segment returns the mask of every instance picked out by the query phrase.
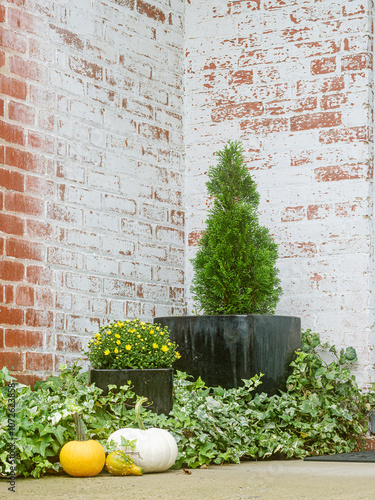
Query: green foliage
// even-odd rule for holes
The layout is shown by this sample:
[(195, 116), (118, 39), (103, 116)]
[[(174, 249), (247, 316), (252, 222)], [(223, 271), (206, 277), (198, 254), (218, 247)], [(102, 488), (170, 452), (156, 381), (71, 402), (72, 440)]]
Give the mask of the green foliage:
[(157, 368), (167, 368), (171, 367), (174, 361), (180, 358), (176, 343), (170, 341), (168, 327), (162, 327), (158, 324), (147, 323), (136, 319), (132, 320), (128, 319), (124, 321), (115, 321), (101, 328), (87, 344), (88, 349), (85, 353), (89, 359), (93, 368), (100, 369), (106, 368), (113, 369), (120, 369), (129, 368), (134, 369)]
[[(261, 374), (245, 381), (242, 387), (228, 390), (218, 387), (208, 388), (200, 378), (193, 382), (186, 373), (177, 372), (174, 384), (175, 400), (171, 416), (157, 415), (146, 409), (142, 409), (142, 419), (146, 427), (159, 427), (169, 430), (177, 440), (179, 451), (175, 468), (185, 466), (194, 468), (206, 464), (219, 464), (227, 462), (238, 462), (242, 459), (283, 458), (302, 458), (309, 455), (341, 453), (360, 448), (361, 438), (368, 428), (364, 417), (367, 411), (366, 403), (375, 397), (362, 394), (348, 366), (357, 360), (354, 348), (337, 351), (335, 347), (320, 343), (319, 336), (308, 330), (303, 334), (303, 346), (291, 364), (293, 370), (288, 380), (286, 392), (271, 396), (258, 392), (261, 387)], [(88, 376), (78, 365), (69, 368), (63, 365), (60, 375), (36, 384), (34, 392), (28, 386), (16, 385), (16, 424), (17, 474), (37, 477), (47, 472), (59, 471), (58, 453), (65, 443), (76, 438), (72, 412), (79, 413), (85, 424), (87, 438), (98, 439), (109, 453), (114, 448), (106, 443), (111, 432), (124, 427), (137, 427), (134, 408), (128, 404), (135, 397), (128, 386), (123, 386), (118, 393), (109, 392), (108, 396), (103, 396), (101, 390), (93, 385), (88, 386)], [(6, 383), (13, 380), (5, 367), (0, 373), (0, 474), (5, 475), (11, 470), (8, 461), (10, 444), (7, 407), (8, 403)]]
[(196, 256), (192, 261), (195, 275), (193, 281), (192, 290), (197, 307), (207, 314), (273, 314), (282, 291), (279, 285), (278, 270), (275, 265), (278, 255), (278, 249), (267, 228), (260, 226), (257, 213), (259, 198), (255, 183), (245, 165), (241, 143), (229, 141), (222, 151), (217, 152), (218, 164), (209, 168), (207, 186), (209, 195), (214, 197), (214, 203), (206, 221), (206, 228), (201, 238)]

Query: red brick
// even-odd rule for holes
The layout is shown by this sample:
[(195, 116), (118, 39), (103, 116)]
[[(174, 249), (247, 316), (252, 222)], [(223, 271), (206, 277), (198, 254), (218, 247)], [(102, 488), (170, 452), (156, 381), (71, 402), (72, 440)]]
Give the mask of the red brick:
[(13, 370), (22, 371), (23, 369), (23, 365), (22, 354), (21, 352), (17, 352), (11, 351), (6, 352), (2, 351), (4, 352), (0, 352), (0, 366), (6, 366), (9, 370)]
[(71, 47), (77, 50), (83, 50), (85, 43), (84, 39), (79, 37), (78, 35), (68, 30), (57, 27), (54, 25), (50, 24), (51, 33), (55, 34), (54, 38), (55, 38), (63, 44)]
[(4, 94), (21, 100), (26, 100), (27, 90), (26, 83), (22, 81), (0, 74), (0, 94)]
[(362, 54), (355, 54), (342, 57), (341, 71), (350, 71), (359, 70), (372, 67), (372, 62), (370, 54), (364, 53)]
[(4, 117), (4, 100), (2, 99), (0, 99), (0, 116)]
[(336, 76), (338, 77), (333, 77), (321, 79), (317, 79), (312, 81), (304, 81), (306, 80), (297, 81), (297, 97), (305, 94), (313, 94), (323, 92), (323, 93), (330, 92), (337, 92), (342, 91), (345, 87), (345, 81), (343, 76)]
[(84, 59), (74, 56), (69, 56), (69, 66), (71, 70), (80, 75), (98, 80), (102, 80), (103, 76), (103, 67), (99, 66)]
[(34, 220), (26, 220), (26, 234), (33, 238), (39, 238), (43, 239), (49, 238), (53, 236), (53, 226), (46, 222)]
[(6, 147), (5, 162), (7, 165), (16, 167), (20, 169), (26, 170), (39, 173), (45, 173), (45, 163), (42, 157), (36, 154), (21, 150), (10, 147)]
[(47, 353), (27, 352), (26, 355), (26, 369), (30, 370), (39, 371), (53, 371), (53, 356), (51, 353)]
[(23, 324), (24, 319), (24, 315), (23, 310), (10, 307), (0, 306), (0, 324), (7, 324), (17, 326)]
[(221, 121), (235, 118), (239, 118), (255, 116), (259, 116), (264, 113), (263, 102), (250, 102), (246, 103), (236, 104), (218, 107), (213, 110), (211, 117), (213, 122), (221, 122)]
[(45, 309), (52, 309), (54, 305), (53, 293), (52, 292), (49, 288), (37, 288), (35, 292), (35, 303), (36, 305)]
[(17, 305), (24, 306), (33, 306), (35, 301), (34, 292), (34, 288), (26, 286), (18, 286), (16, 289), (16, 297), (15, 301)]
[(4, 346), (4, 329), (2, 328), (0, 328), (0, 349), (3, 350)]
[(20, 259), (25, 259), (42, 261), (43, 257), (43, 245), (25, 240), (17, 239), (8, 239), (6, 242), (6, 255)]
[(31, 265), (27, 267), (26, 272), (27, 281), (30, 283), (42, 285), (50, 285), (52, 282), (52, 271), (48, 268), (43, 266)]
[(27, 49), (27, 43), (26, 38), (13, 32), (14, 31), (3, 29), (5, 28), (0, 27), (0, 46), (14, 50), (21, 53), (26, 53)]
[(0, 186), (5, 187), (6, 189), (23, 192), (24, 190), (24, 175), (20, 173), (13, 171), (5, 169), (0, 169)]
[(325, 57), (327, 58), (316, 59), (318, 60), (313, 60), (311, 63), (311, 72), (313, 75), (320, 74), (325, 74), (334, 72), (336, 69), (336, 58), (334, 57)]
[(334, 94), (323, 96), (321, 100), (321, 107), (323, 110), (340, 108), (343, 104), (347, 103), (347, 95), (345, 94), (340, 93), (338, 94)]
[(5, 147), (2, 145), (0, 145), (0, 163), (4, 163), (5, 153)]
[(33, 125), (35, 122), (35, 118), (36, 114), (35, 109), (22, 103), (17, 102), (13, 101), (10, 101), (8, 107), (9, 119), (12, 120), (17, 121), (23, 124)]
[(27, 12), (23, 8), (22, 10), (16, 9), (8, 9), (8, 23), (11, 28), (24, 32), (31, 33), (41, 36), (43, 36), (42, 30), (43, 24), (37, 17)]
[(33, 348), (43, 348), (43, 335), (41, 332), (16, 329), (6, 329), (4, 333), (5, 345), (6, 347)]
[(31, 327), (48, 328), (52, 327), (53, 323), (54, 315), (52, 311), (39, 310), (35, 309), (26, 309), (26, 325)]
[(290, 119), (291, 131), (309, 130), (312, 129), (326, 127), (331, 127), (341, 125), (342, 121), (340, 112), (324, 112), (312, 114), (295, 116)]
[(20, 213), (37, 216), (42, 214), (44, 205), (42, 200), (22, 193), (14, 193), (9, 192), (5, 193), (4, 204), (7, 211)]
[(231, 72), (229, 78), (229, 85), (236, 87), (239, 85), (248, 85), (253, 84), (253, 70), (238, 70), (240, 71)]
[(368, 128), (365, 126), (360, 126), (356, 127), (350, 127), (333, 129), (321, 131), (319, 134), (319, 141), (324, 144), (340, 143), (363, 142), (368, 141)]
[(240, 129), (245, 133), (241, 135), (246, 134), (251, 131), (255, 133), (264, 135), (271, 134), (279, 132), (284, 132), (289, 130), (289, 120), (285, 118), (265, 118), (263, 119), (247, 120), (240, 122)]
[(323, 219), (329, 216), (330, 214), (330, 205), (326, 204), (322, 204), (318, 205), (309, 205), (307, 208), (307, 220)]
[(0, 231), (10, 234), (19, 235), (23, 235), (24, 231), (24, 221), (21, 219), (15, 216), (3, 213), (0, 213)]
[(0, 4), (0, 21), (2, 24), (5, 20), (5, 15), (6, 11), (5, 6), (1, 6)]
[(19, 383), (23, 384), (27, 386), (30, 386), (33, 391), (34, 385), (35, 387), (36, 382), (41, 381), (46, 379), (46, 375), (28, 374), (24, 373), (20, 374), (18, 373), (13, 373), (13, 375)]
[(149, 139), (169, 142), (169, 130), (164, 129), (157, 126), (146, 123), (140, 123), (138, 127), (138, 133), (143, 136)]
[(198, 244), (202, 236), (203, 231), (193, 231), (188, 234), (188, 246), (190, 247), (194, 246), (198, 246)]
[(315, 169), (315, 177), (318, 182), (327, 182), (347, 180), (366, 178), (367, 176), (367, 171), (365, 165), (351, 164), (353, 165), (330, 166), (326, 167), (322, 167)]
[(54, 150), (55, 139), (51, 136), (41, 133), (37, 132), (29, 131), (28, 136), (28, 143), (32, 148), (37, 149), (43, 152), (49, 153), (53, 154)]
[(142, 0), (137, 0), (137, 9), (138, 13), (143, 14), (152, 19), (163, 23), (165, 22), (166, 16), (164, 12), (159, 8), (146, 2)]
[(305, 208), (302, 206), (297, 206), (295, 207), (289, 207), (285, 208), (281, 217), (281, 221), (284, 222), (296, 221), (303, 220), (305, 217)]
[(24, 265), (19, 262), (4, 260), (0, 260), (0, 279), (8, 281), (21, 281), (24, 276)]
[(33, 62), (25, 60), (18, 56), (11, 57), (9, 62), (10, 72), (15, 75), (28, 79), (38, 81), (45, 81), (47, 76), (46, 70), (38, 63)]
[(0, 292), (0, 297), (2, 297), (2, 300), (0, 300), (1, 303), (1, 301), (7, 304), (13, 304), (14, 300), (14, 289), (13, 284), (11, 285), (7, 285), (3, 284), (5, 285), (0, 285), (1, 293)]
[(24, 139), (23, 128), (12, 124), (0, 121), (0, 138), (10, 143), (14, 143), (22, 145), (24, 144)]
[(48, 196), (52, 196), (54, 192), (54, 185), (53, 181), (50, 181), (43, 178), (32, 175), (28, 175), (25, 179), (25, 190), (29, 193), (37, 194), (41, 196), (45, 195)]

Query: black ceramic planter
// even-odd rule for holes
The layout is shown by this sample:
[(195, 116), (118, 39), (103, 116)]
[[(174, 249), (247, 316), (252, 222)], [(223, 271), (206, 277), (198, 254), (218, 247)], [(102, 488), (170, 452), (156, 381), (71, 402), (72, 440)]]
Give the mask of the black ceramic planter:
[(174, 368), (186, 372), (196, 378), (200, 376), (207, 386), (220, 386), (224, 388), (235, 388), (242, 385), (242, 379), (249, 379), (258, 373), (263, 373), (262, 384), (258, 390), (272, 394), (285, 389), (286, 380), (290, 372), (289, 365), (294, 356), (294, 351), (301, 347), (301, 323), (300, 318), (288, 316), (252, 315), (221, 315), (216, 316), (203, 316), (157, 317), (153, 321), (169, 328), (171, 339), (178, 344), (182, 359), (175, 361)]
[(149, 408), (158, 414), (163, 414), (168, 415), (172, 409), (173, 405), (173, 368), (165, 368), (160, 369), (124, 369), (120, 370), (112, 369), (90, 369), (90, 383), (95, 383), (97, 387), (103, 389), (105, 396), (108, 392), (108, 385), (114, 384), (118, 387), (123, 385), (127, 385), (129, 380), (131, 382), (132, 390), (136, 395), (147, 397), (149, 402), (153, 404)]

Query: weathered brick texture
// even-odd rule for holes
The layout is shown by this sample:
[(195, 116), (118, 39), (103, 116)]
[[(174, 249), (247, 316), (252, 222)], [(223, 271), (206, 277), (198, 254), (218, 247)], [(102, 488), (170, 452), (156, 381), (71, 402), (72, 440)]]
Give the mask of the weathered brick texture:
[(279, 265), (284, 295), (276, 312), (301, 316), (304, 328), (314, 328), (326, 339), (357, 348), (360, 360), (359, 381), (364, 386), (374, 381), (373, 280), (373, 60), (372, 6), (369, 0), (340, 2), (329, 0), (232, 0), (203, 2), (187, 0), (18, 0), (3, 0), (0, 9), (0, 365), (7, 364), (22, 382), (32, 382), (77, 357), (88, 337), (109, 319), (139, 316), (147, 320), (156, 315), (182, 314), (193, 307), (189, 291), (193, 271), (188, 259), (194, 255), (211, 202), (205, 188), (208, 167), (228, 139), (242, 139), (248, 164), (257, 182), (261, 196), (261, 221), (269, 227), (280, 247)]
[(184, 258), (176, 260), (177, 251), (184, 253), (184, 228), (183, 80), (184, 6), (182, 0), (72, 1), (27, 0), (20, 2), (4, 0), (0, 8), (0, 229), (1, 233), (0, 290), (0, 365), (6, 364), (23, 382), (33, 382), (58, 368), (58, 364), (78, 357), (88, 338), (105, 322), (130, 315), (149, 320), (156, 314), (179, 314), (184, 306)]
[[(374, 280), (373, 185), (373, 127), (372, 2), (349, 2), (297, 0), (186, 2), (186, 202), (187, 259), (194, 255), (207, 211), (204, 201), (206, 174), (209, 165), (215, 162), (214, 152), (221, 149), (226, 140), (242, 139), (244, 146), (246, 159), (257, 183), (261, 197), (260, 220), (269, 227), (280, 248), (279, 268), (284, 294), (276, 312), (280, 314), (293, 314), (302, 317), (302, 326), (320, 332), (323, 338), (344, 345), (353, 345), (358, 351), (360, 367), (357, 372), (361, 384), (366, 385), (374, 381), (373, 284)], [(191, 265), (187, 265), (186, 286), (188, 291), (192, 277)], [(192, 305), (191, 296), (187, 294), (189, 311)]]

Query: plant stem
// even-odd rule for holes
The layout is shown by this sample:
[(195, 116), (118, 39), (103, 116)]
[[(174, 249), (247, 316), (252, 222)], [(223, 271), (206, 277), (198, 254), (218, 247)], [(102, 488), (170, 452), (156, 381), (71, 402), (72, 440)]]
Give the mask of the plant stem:
[(86, 438), (84, 425), (82, 420), (80, 416), (75, 412), (73, 414), (73, 420), (74, 418), (76, 433), (78, 442), (79, 441), (86, 441)]
[(145, 397), (141, 397), (137, 402), (135, 406), (135, 414), (137, 421), (139, 429), (144, 430), (145, 430), (145, 427), (141, 418), (140, 413), (140, 409), (142, 405), (148, 399)]

